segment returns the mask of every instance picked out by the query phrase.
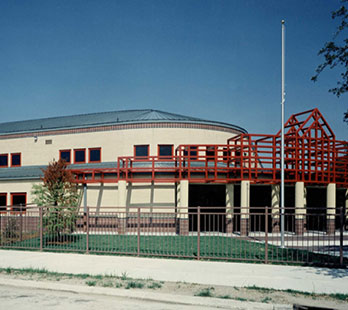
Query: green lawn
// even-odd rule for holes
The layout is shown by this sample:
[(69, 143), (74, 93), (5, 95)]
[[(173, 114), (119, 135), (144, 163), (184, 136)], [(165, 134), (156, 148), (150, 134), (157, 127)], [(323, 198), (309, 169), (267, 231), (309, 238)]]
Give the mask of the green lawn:
[[(200, 257), (210, 259), (221, 259), (241, 261), (254, 261), (265, 262), (265, 244), (236, 238), (217, 236), (200, 236)], [(198, 254), (197, 247), (197, 236), (175, 236), (140, 236), (140, 254), (144, 256), (176, 256), (192, 258), (197, 258)], [(138, 244), (136, 235), (89, 235), (89, 252), (112, 254), (137, 254)], [(339, 257), (314, 253), (310, 251), (286, 248), (282, 249), (276, 246), (268, 245), (268, 260), (271, 262), (276, 262), (323, 265), (328, 264), (339, 264)], [(43, 241), (43, 250), (68, 251), (73, 251), (86, 252), (86, 234), (76, 234), (67, 236), (61, 242), (57, 242), (46, 236)], [(40, 239), (36, 236), (29, 236), (26, 240), (8, 243), (1, 246), (4, 248), (40, 249)], [(348, 264), (348, 259), (345, 259), (345, 263)]]

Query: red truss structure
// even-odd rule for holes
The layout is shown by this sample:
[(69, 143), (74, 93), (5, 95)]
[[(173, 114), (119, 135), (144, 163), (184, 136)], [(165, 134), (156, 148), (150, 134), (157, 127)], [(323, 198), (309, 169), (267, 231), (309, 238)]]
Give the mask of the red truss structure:
[[(250, 134), (241, 134), (231, 138), (223, 145), (178, 145), (174, 156), (167, 157), (153, 156), (143, 157), (125, 156), (118, 157), (116, 168), (85, 169), (72, 169), (78, 183), (113, 183), (122, 180), (130, 182), (178, 182), (185, 179), (195, 183), (230, 183), (247, 180), (253, 183), (270, 184), (280, 183), (281, 141), (280, 132), (274, 135)], [(313, 185), (324, 185), (330, 183), (336, 183), (338, 187), (348, 187), (348, 142), (336, 140), (334, 133), (317, 108), (307, 111), (292, 115), (285, 124), (285, 159), (285, 183), (292, 183), (300, 181)]]

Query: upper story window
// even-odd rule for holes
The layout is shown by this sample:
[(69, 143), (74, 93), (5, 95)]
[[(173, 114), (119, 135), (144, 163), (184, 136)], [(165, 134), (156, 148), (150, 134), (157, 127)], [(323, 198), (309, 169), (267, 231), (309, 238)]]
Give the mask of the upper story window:
[(149, 155), (149, 145), (135, 145), (134, 148), (134, 156), (137, 157), (148, 157)]
[(86, 150), (84, 149), (75, 149), (74, 152), (74, 163), (80, 164), (81, 163), (85, 163), (86, 161)]
[(90, 148), (89, 151), (89, 162), (92, 163), (97, 162), (101, 162), (101, 148)]
[(158, 145), (158, 156), (161, 157), (168, 157), (168, 158), (173, 156), (173, 145)]
[(11, 167), (17, 167), (21, 166), (21, 154), (19, 153), (12, 153), (11, 156)]
[(0, 167), (8, 167), (8, 154), (1, 154), (0, 157)]
[(60, 150), (60, 158), (61, 160), (65, 160), (65, 162), (70, 164), (71, 162), (71, 150)]
[(25, 211), (26, 207), (27, 195), (26, 193), (11, 193), (11, 199), (12, 211)]
[(0, 212), (6, 211), (7, 201), (7, 193), (0, 193)]

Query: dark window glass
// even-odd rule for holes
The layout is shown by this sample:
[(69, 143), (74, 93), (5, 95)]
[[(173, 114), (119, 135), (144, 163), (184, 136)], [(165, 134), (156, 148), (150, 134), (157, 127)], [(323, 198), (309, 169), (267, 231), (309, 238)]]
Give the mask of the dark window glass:
[(22, 194), (12, 194), (12, 206), (13, 204), (12, 210), (15, 211), (23, 211), (25, 210), (26, 200), (26, 194), (24, 193)]
[(0, 211), (6, 211), (7, 199), (6, 200), (7, 196), (6, 194), (0, 194)]
[(89, 161), (92, 162), (100, 162), (101, 160), (101, 150), (99, 149), (90, 149)]
[(189, 153), (190, 157), (189, 155), (190, 159), (197, 159), (197, 147), (195, 146), (191, 146), (189, 149), (190, 151), (188, 152), (188, 148), (184, 150), (184, 156), (188, 156), (188, 153)]
[(61, 159), (66, 161), (68, 163), (72, 162), (71, 161), (71, 152), (69, 151), (61, 151), (60, 153), (60, 157)]
[(206, 156), (208, 160), (214, 160), (215, 158), (215, 149), (212, 147), (208, 147), (208, 149), (206, 151)]
[(168, 156), (168, 157), (173, 155), (173, 146), (171, 145), (159, 145), (159, 156)]
[(84, 163), (85, 161), (85, 150), (75, 150), (75, 163)]
[(138, 157), (147, 157), (148, 155), (148, 145), (137, 145), (139, 146), (135, 146), (135, 156)]
[(8, 155), (6, 154), (4, 155), (0, 155), (0, 167), (7, 167), (8, 165)]
[(20, 166), (21, 164), (21, 158), (20, 154), (11, 154), (11, 166)]

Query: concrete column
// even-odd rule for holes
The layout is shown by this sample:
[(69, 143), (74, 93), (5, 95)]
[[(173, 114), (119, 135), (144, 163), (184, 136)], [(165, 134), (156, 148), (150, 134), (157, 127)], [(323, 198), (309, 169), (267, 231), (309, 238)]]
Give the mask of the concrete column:
[(234, 184), (229, 184), (226, 184), (226, 233), (233, 233), (233, 221), (234, 213), (233, 215), (234, 209), (233, 211), (234, 205)]
[(189, 203), (189, 181), (187, 180), (182, 180), (180, 181), (179, 194), (179, 200), (180, 198), (179, 205), (178, 215), (179, 221), (179, 234), (182, 235), (188, 235), (189, 229), (188, 207)]
[(241, 225), (240, 230), (241, 236), (245, 236), (248, 235), (249, 230), (249, 226), (250, 198), (250, 181), (241, 181)]
[(327, 234), (334, 234), (335, 232), (335, 224), (336, 204), (336, 184), (334, 183), (329, 183), (327, 187)]
[(87, 184), (84, 184), (83, 187), (83, 205), (84, 209), (83, 224), (83, 231), (86, 232), (87, 230)]
[[(348, 190), (347, 188), (345, 195), (345, 216), (346, 222), (348, 225)], [(343, 228), (346, 229), (346, 226)]]
[(276, 185), (272, 185), (271, 200), (271, 205), (272, 223), (272, 233), (279, 233), (280, 229), (280, 185), (278, 184), (274, 184)]
[(299, 235), (303, 234), (305, 230), (305, 224), (306, 212), (305, 205), (306, 201), (305, 192), (304, 182), (296, 182), (295, 187), (295, 233)]
[(118, 218), (118, 234), (125, 234), (127, 229), (127, 219), (126, 208), (127, 188), (127, 182), (121, 179), (118, 183), (118, 193), (117, 206), (119, 211)]

